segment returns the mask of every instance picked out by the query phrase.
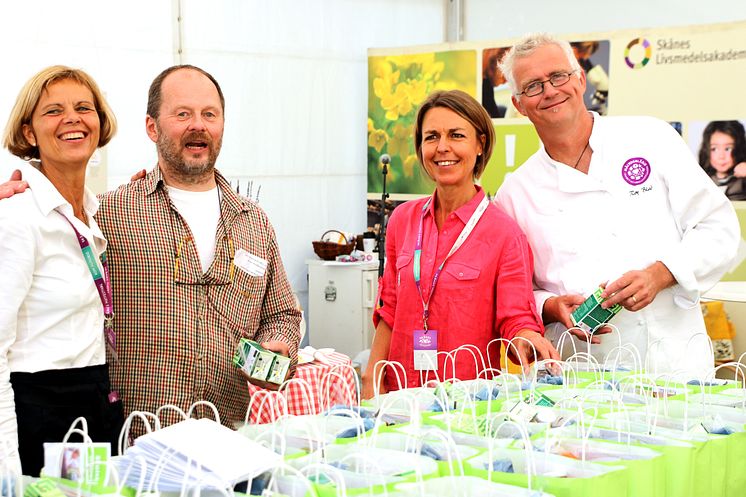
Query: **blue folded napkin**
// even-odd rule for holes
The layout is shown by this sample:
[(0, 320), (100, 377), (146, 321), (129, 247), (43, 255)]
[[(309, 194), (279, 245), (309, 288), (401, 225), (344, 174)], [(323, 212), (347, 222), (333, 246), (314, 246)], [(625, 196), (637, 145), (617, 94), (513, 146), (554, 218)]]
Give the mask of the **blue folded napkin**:
[(546, 374), (538, 379), (536, 383), (540, 383), (552, 385), (563, 385), (563, 378), (561, 375), (555, 376), (551, 374)]
[(362, 427), (358, 425), (344, 430), (336, 435), (336, 438), (340, 439), (357, 437), (361, 432), (366, 432), (372, 429), (375, 425), (374, 419), (364, 418), (362, 421)]
[(442, 454), (433, 447), (427, 443), (423, 443), (419, 451), (421, 455), (428, 457), (437, 461), (442, 461), (443, 459)]
[(494, 400), (499, 396), (499, 389), (495, 386), (487, 387), (489, 386), (485, 386), (475, 394), (475, 400), (481, 401)]
[[(510, 459), (500, 459), (492, 462), (491, 465), (491, 470), (495, 471), (507, 473), (514, 473), (514, 470), (512, 462)], [(489, 462), (485, 464), (485, 469), (490, 469), (490, 464)]]
[(376, 414), (375, 410), (367, 407), (359, 406), (352, 406), (337, 404), (332, 407), (323, 414), (328, 415), (336, 415), (340, 416), (351, 417), (349, 413), (344, 411), (351, 411), (355, 413), (362, 418), (375, 418)]

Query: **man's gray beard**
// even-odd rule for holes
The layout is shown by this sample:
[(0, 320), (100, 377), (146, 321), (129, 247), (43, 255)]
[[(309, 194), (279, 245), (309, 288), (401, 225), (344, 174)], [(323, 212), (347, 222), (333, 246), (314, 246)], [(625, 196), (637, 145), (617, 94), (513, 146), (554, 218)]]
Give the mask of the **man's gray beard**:
[(164, 161), (164, 165), (172, 175), (176, 177), (181, 183), (190, 184), (198, 184), (213, 176), (215, 164), (222, 144), (221, 141), (213, 142), (207, 158), (203, 163), (187, 163), (174, 144), (164, 133), (160, 133), (156, 144), (160, 155)]

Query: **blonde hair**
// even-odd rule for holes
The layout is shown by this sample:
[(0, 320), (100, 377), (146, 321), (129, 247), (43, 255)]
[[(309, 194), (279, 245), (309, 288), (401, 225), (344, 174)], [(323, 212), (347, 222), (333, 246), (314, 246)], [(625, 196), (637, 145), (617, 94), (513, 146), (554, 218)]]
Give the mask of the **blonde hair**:
[(94, 103), (100, 122), (100, 133), (98, 147), (104, 147), (115, 134), (117, 128), (116, 119), (98, 86), (91, 76), (81, 70), (59, 65), (44, 68), (25, 83), (18, 96), (8, 119), (3, 138), (3, 146), (13, 154), (25, 160), (36, 159), (40, 158), (38, 147), (29, 143), (23, 132), (24, 125), (31, 125), (32, 117), (44, 90), (54, 83), (65, 80), (72, 80), (88, 88), (93, 95)]

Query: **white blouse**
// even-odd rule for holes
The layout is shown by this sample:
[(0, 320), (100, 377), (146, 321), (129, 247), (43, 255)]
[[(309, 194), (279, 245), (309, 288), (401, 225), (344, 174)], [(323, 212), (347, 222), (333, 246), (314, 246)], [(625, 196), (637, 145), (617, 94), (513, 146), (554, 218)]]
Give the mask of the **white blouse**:
[(74, 218), (72, 207), (41, 172), (31, 165), (25, 165), (20, 169), (30, 188), (25, 192), (0, 201), (0, 444), (9, 443), (11, 447), (17, 447), (17, 427), (13, 392), (10, 382), (10, 372), (33, 372), (104, 364), (106, 360), (103, 332), (103, 307), (73, 229), (60, 213), (64, 214), (89, 242), (94, 253), (98, 256), (106, 249), (106, 241), (93, 217), (99, 207), (96, 197), (86, 189), (83, 205), (91, 227)]

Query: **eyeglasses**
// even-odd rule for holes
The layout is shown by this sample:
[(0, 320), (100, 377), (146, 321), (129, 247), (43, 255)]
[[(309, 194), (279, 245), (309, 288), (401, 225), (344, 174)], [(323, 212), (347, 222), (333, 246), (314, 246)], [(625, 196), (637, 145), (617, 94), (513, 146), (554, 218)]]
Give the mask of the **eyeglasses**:
[(578, 72), (578, 70), (558, 72), (551, 75), (549, 79), (541, 81), (535, 81), (527, 85), (522, 92), (521, 92), (516, 95), (524, 95), (528, 97), (536, 96), (544, 92), (544, 85), (548, 82), (555, 88), (562, 86), (567, 83), (572, 75)]

